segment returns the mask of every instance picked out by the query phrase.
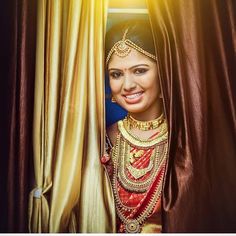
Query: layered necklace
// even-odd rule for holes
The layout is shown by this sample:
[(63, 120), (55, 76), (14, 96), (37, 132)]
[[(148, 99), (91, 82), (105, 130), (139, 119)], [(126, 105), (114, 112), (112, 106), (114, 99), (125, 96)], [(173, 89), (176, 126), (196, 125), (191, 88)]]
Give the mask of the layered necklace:
[[(115, 145), (112, 150), (113, 171), (112, 184), (116, 205), (117, 214), (124, 226), (126, 233), (136, 233), (141, 232), (141, 228), (146, 219), (151, 215), (161, 195), (162, 189), (162, 185), (164, 173), (167, 154), (168, 138), (167, 126), (163, 114), (154, 121), (143, 122), (135, 120), (132, 116), (128, 115), (125, 119), (118, 122), (118, 128), (119, 132), (117, 136)], [(134, 206), (128, 206), (123, 203), (120, 197), (118, 189), (120, 186), (130, 193), (143, 194), (142, 203), (146, 198), (146, 201), (141, 210)], [(156, 138), (145, 140), (143, 140), (132, 134), (130, 129), (134, 127), (143, 130), (158, 129), (158, 134)], [(143, 158), (145, 162), (148, 162), (145, 167), (140, 168), (142, 161), (138, 162), (136, 161), (141, 159)], [(135, 163), (141, 163), (140, 165)]]

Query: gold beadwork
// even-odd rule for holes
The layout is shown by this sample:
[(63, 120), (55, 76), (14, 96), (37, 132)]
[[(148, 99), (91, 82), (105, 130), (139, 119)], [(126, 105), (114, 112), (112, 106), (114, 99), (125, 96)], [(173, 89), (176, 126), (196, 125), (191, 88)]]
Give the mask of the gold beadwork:
[[(167, 151), (167, 138), (168, 134), (165, 122), (162, 124), (162, 128), (157, 138), (150, 140), (141, 140), (131, 134), (126, 129), (124, 125), (125, 120), (120, 120), (118, 124), (119, 135), (117, 136), (116, 145), (113, 150), (112, 155), (113, 160), (114, 164), (119, 166), (119, 170), (117, 172), (117, 176), (119, 179), (122, 186), (126, 189), (130, 191), (137, 192), (145, 192), (150, 184), (153, 180), (160, 167), (165, 159)], [(153, 150), (150, 158), (150, 162), (148, 167), (143, 169), (136, 169), (130, 165), (129, 161), (131, 146), (143, 149), (149, 149), (153, 148)], [(139, 181), (138, 179), (148, 173), (150, 170), (151, 172), (147, 179), (143, 181)], [(128, 178), (125, 169), (127, 169), (135, 179), (135, 180)]]
[(120, 40), (114, 44), (112, 48), (110, 50), (107, 56), (106, 61), (106, 65), (108, 65), (108, 63), (113, 53), (114, 53), (120, 57), (126, 57), (131, 51), (131, 49), (134, 49), (139, 52), (148, 57), (153, 59), (153, 60), (157, 61), (157, 57), (154, 55), (146, 51), (130, 40), (125, 38), (127, 34), (128, 30), (127, 28), (122, 38), (122, 40)]
[[(162, 190), (162, 183), (164, 175), (167, 152), (168, 143), (167, 126), (163, 122), (162, 126), (161, 131), (156, 139), (159, 141), (151, 144), (148, 148), (153, 148), (151, 156), (149, 161), (153, 161), (153, 166), (150, 171), (151, 171), (150, 175), (144, 180), (132, 180), (126, 176), (125, 170), (127, 167), (126, 165), (129, 160), (130, 150), (131, 146), (134, 147), (138, 144), (144, 142), (136, 137), (129, 138), (130, 134), (125, 128), (123, 121), (119, 121), (118, 126), (119, 132), (117, 136), (115, 145), (112, 150), (113, 173), (112, 184), (115, 200), (116, 211), (118, 216), (124, 225), (126, 233), (137, 233), (141, 232), (141, 228), (146, 219), (151, 215), (157, 203), (160, 198)], [(124, 205), (121, 200), (118, 191), (118, 187), (120, 183), (127, 191), (140, 193), (143, 192), (147, 192), (151, 185), (157, 180), (156, 177), (159, 176), (157, 184), (153, 192), (150, 193), (150, 199), (147, 204), (138, 215), (132, 217), (123, 212), (125, 211), (130, 214), (136, 208)], [(145, 145), (154, 140), (146, 140)], [(136, 140), (135, 144), (129, 142), (135, 140)], [(139, 146), (136, 147), (142, 150), (143, 148)], [(124, 129), (127, 132), (123, 133)]]
[[(152, 154), (150, 158), (150, 163), (151, 163), (149, 167), (142, 169), (137, 169), (133, 167), (133, 169), (127, 162), (127, 157), (130, 151), (130, 146), (121, 136), (120, 140), (119, 151), (119, 157), (117, 157), (118, 164), (119, 168), (117, 172), (117, 175), (121, 185), (127, 190), (132, 192), (141, 193), (145, 192), (153, 181), (158, 171), (158, 170), (165, 160), (167, 151), (167, 147), (166, 140), (157, 145), (153, 151), (152, 150)], [(148, 178), (144, 180), (139, 180), (137, 179), (141, 177), (148, 173), (150, 170), (151, 172)], [(126, 168), (128, 169), (131, 174), (135, 179), (136, 180), (133, 180), (127, 177)]]
[[(117, 214), (121, 221), (124, 223), (125, 227), (125, 231), (128, 233), (140, 233), (141, 231), (141, 227), (142, 225), (149, 216), (150, 216), (154, 209), (156, 204), (158, 201), (161, 195), (162, 189), (162, 183), (159, 183), (158, 185), (157, 183), (157, 188), (155, 189), (153, 194), (150, 195), (152, 195), (149, 202), (145, 208), (138, 216), (133, 219), (130, 219), (123, 214), (121, 209), (116, 205)], [(161, 174), (161, 180), (160, 182), (162, 181), (164, 173), (164, 170)], [(130, 224), (132, 223), (133, 225)]]
[(138, 233), (142, 230), (141, 229), (139, 222), (136, 220), (127, 220), (125, 225), (125, 229), (127, 233)]
[(114, 169), (113, 167), (113, 172), (112, 185), (116, 202), (117, 207), (121, 208), (122, 209), (127, 211), (131, 211), (131, 210), (135, 209), (135, 207), (131, 207), (125, 206), (121, 201), (118, 192), (117, 183), (118, 185), (117, 180), (118, 162), (118, 158), (120, 155), (120, 139), (121, 137), (119, 133), (117, 136), (116, 143), (112, 152), (113, 163)]
[(136, 159), (140, 158), (142, 156), (144, 152), (144, 150), (139, 150), (136, 152), (130, 153), (129, 163), (130, 161), (131, 165), (135, 160)]
[[(117, 176), (118, 168), (123, 168), (125, 167), (119, 165), (119, 157), (123, 155), (120, 151), (124, 148), (123, 147), (120, 142), (122, 138), (120, 132), (117, 136), (117, 141), (114, 149), (113, 150), (113, 171), (112, 186), (114, 193), (115, 200), (116, 204), (115, 203), (117, 214), (118, 216), (123, 223), (125, 227), (125, 231), (128, 233), (138, 233), (141, 231), (141, 227), (145, 221), (150, 215), (153, 211), (157, 202), (159, 199), (161, 195), (162, 189), (162, 184), (164, 173), (164, 169), (166, 158), (166, 152), (162, 158), (162, 162), (161, 166), (163, 167), (162, 169), (154, 170), (155, 176), (160, 175), (160, 178), (155, 188), (153, 193), (150, 194), (150, 199), (148, 203), (144, 209), (137, 215), (139, 216), (134, 217), (131, 219), (125, 215), (122, 211), (126, 210), (129, 212), (134, 209), (136, 208), (134, 207), (129, 207), (124, 205), (121, 201), (118, 192), (118, 180)], [(156, 180), (152, 179), (154, 180), (148, 184), (151, 186), (152, 182)], [(167, 143), (163, 146), (168, 147)]]
[(135, 146), (143, 149), (147, 149), (152, 147), (156, 145), (158, 143), (162, 141), (167, 139), (168, 134), (167, 130), (167, 126), (166, 122), (163, 122), (160, 127), (160, 132), (157, 139), (146, 140), (142, 140), (138, 138), (133, 135), (125, 128), (125, 123), (127, 126), (126, 119), (123, 120), (125, 121), (120, 120), (119, 122), (118, 120), (118, 127), (124, 138), (125, 139), (135, 147)]
[(165, 118), (164, 117), (164, 113), (162, 113), (158, 118), (153, 120), (147, 121), (139, 121), (135, 119), (129, 114), (128, 113), (127, 120), (127, 121), (129, 128), (139, 128), (137, 129), (145, 131), (150, 130), (152, 130), (157, 128), (163, 123)]
[(138, 169), (134, 167), (129, 163), (126, 165), (128, 170), (129, 170), (130, 173), (135, 179), (136, 180), (142, 177), (153, 169), (153, 157), (149, 162), (149, 163), (148, 167), (142, 169)]

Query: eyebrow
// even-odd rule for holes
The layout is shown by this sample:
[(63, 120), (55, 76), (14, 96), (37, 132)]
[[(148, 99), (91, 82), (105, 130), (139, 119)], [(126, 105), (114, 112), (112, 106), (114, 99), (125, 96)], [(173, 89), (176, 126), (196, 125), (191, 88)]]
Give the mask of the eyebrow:
[[(130, 69), (128, 70), (133, 69), (140, 66), (144, 66), (149, 67), (149, 65), (147, 64), (138, 64), (133, 66), (127, 69)], [(112, 68), (108, 69), (108, 71), (112, 70), (116, 70), (123, 71), (121, 69), (115, 68)]]

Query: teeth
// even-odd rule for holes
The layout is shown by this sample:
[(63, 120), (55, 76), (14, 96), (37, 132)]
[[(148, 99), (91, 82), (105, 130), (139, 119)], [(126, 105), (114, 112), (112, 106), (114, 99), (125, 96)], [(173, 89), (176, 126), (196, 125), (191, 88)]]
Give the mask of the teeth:
[(131, 99), (133, 99), (140, 96), (142, 93), (141, 92), (139, 93), (134, 94), (130, 95), (127, 95), (126, 98)]

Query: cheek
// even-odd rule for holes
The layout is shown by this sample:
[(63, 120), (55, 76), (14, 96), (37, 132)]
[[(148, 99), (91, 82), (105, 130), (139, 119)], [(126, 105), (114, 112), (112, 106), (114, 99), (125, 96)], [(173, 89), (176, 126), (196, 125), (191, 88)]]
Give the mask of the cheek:
[(113, 94), (116, 94), (120, 92), (121, 90), (122, 84), (120, 80), (110, 80), (110, 87)]
[(149, 82), (147, 85), (146, 83), (146, 87), (150, 93), (151, 96), (154, 97), (158, 96), (160, 92), (160, 88), (159, 81), (158, 82), (157, 78), (150, 78)]
[(155, 74), (151, 73), (147, 76), (148, 77), (143, 78), (142, 83), (143, 87), (147, 88), (145, 89), (149, 89), (153, 90), (158, 89), (159, 85), (159, 82)]

